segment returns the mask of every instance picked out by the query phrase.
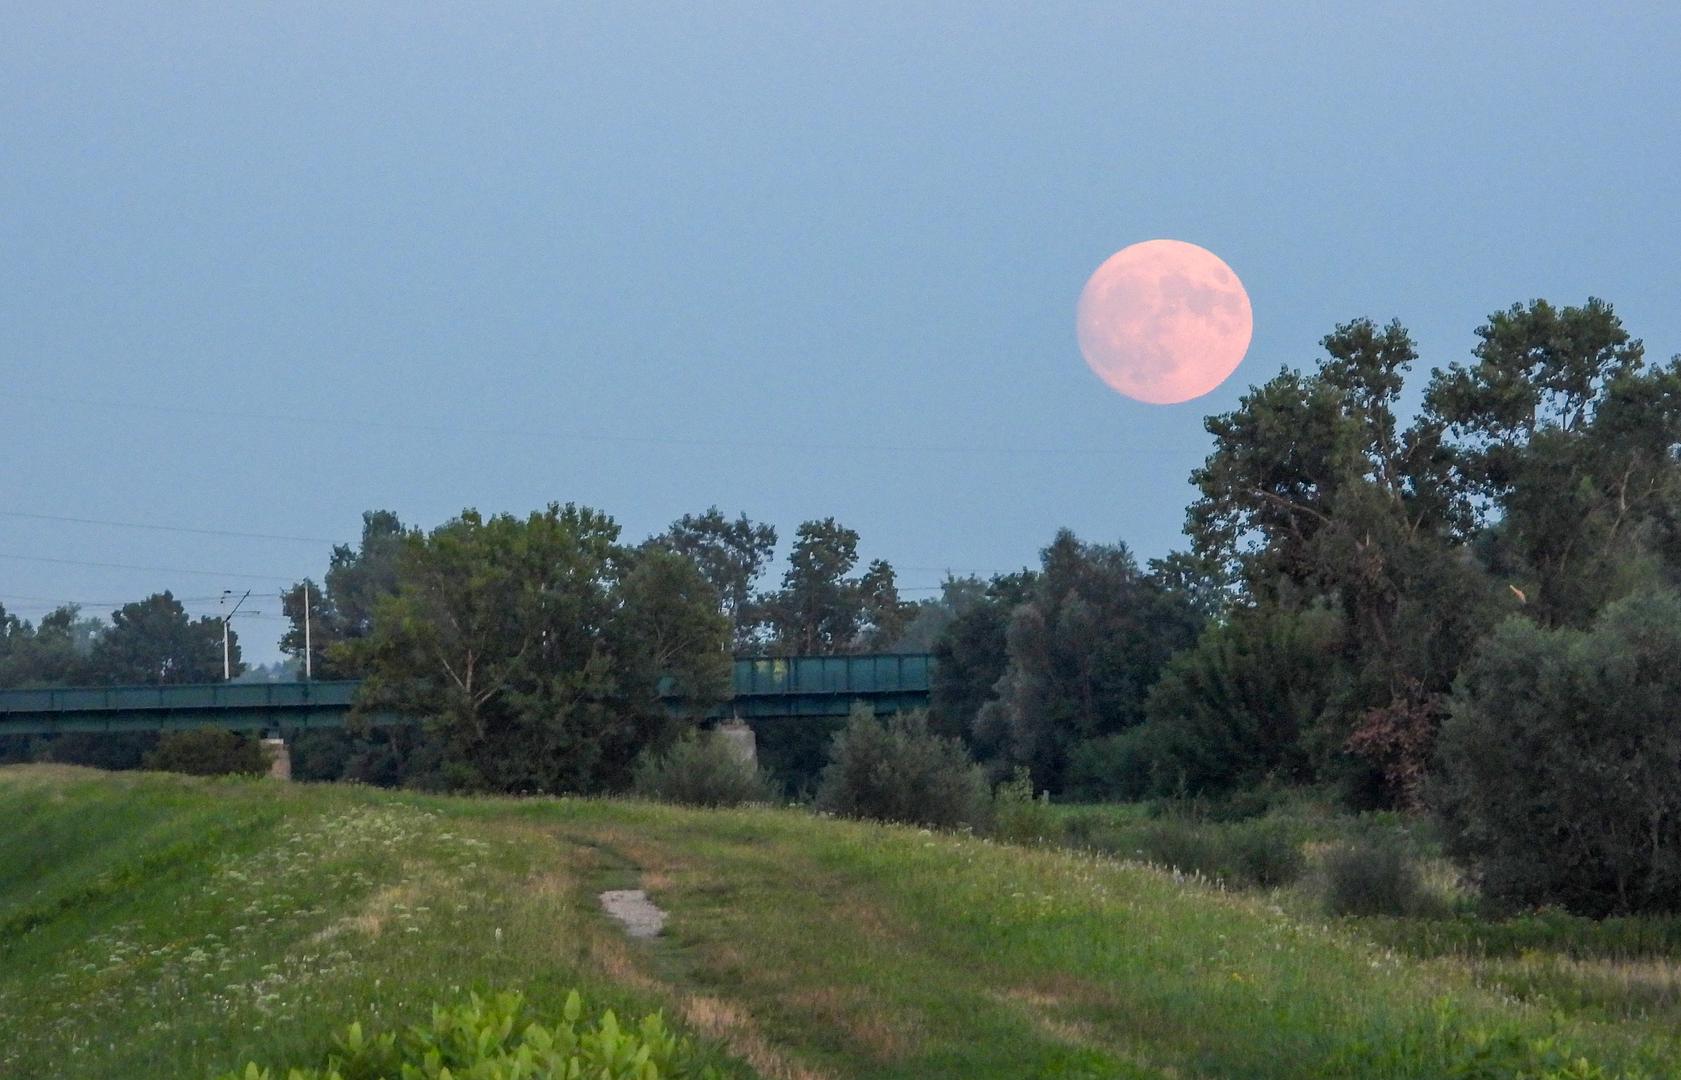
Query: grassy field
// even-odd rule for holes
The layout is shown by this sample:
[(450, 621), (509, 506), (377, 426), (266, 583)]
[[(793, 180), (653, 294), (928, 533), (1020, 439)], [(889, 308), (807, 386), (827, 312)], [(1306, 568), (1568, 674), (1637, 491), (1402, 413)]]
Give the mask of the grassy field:
[[(1640, 1008), (1624, 1007), (1646, 976), (1595, 965), (1608, 954), (1552, 946), (1585, 940), (1583, 928), (1470, 932), (1463, 920), (1324, 920), (1288, 888), (1240, 893), (1103, 855), (1004, 846), (969, 838), (827, 820), (790, 810), (694, 811), (620, 801), (447, 799), (360, 789), (13, 766), (0, 778), (0, 1077), (206, 1078), (254, 1059), (273, 1064), (318, 1063), (333, 1031), (353, 1019), (390, 1026), (475, 990), (521, 989), (540, 1010), (556, 1010), (570, 987), (624, 1012), (658, 1010), (710, 1044), (727, 1075), (746, 1077), (1420, 1077), (1681, 1075), (1681, 1043), (1661, 992)], [(665, 936), (630, 942), (598, 911), (598, 891), (640, 884), (671, 914)], [(1574, 1000), (1557, 988), (1617, 983)], [(1547, 957), (1579, 965), (1576, 978)]]

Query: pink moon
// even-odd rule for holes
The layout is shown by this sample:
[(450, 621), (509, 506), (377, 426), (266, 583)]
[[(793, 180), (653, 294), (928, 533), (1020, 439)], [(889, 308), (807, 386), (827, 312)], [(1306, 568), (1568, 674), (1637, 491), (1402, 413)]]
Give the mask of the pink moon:
[(1248, 295), (1236, 274), (1219, 257), (1195, 244), (1161, 238), (1132, 245), (1111, 256), (1090, 276), (1076, 306), (1079, 349), (1093, 372), (1116, 392), (1153, 405), (1181, 403), (1207, 394), (1227, 379), (1243, 359), (1252, 336), (1252, 312)]

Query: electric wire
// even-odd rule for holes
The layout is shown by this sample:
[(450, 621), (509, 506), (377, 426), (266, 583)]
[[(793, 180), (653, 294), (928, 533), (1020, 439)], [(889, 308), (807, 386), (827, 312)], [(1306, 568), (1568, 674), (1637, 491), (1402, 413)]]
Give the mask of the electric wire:
[(319, 544), (336, 544), (344, 542), (325, 538), (179, 526), (46, 514), (9, 510), (0, 510), (0, 517), (7, 517), (52, 522), (83, 524), (230, 538), (267, 540)]
[(478, 435), (492, 430), (498, 436), (513, 435), (533, 439), (627, 445), (662, 445), (676, 447), (814, 452), (874, 452), (913, 455), (972, 455), (1036, 457), (1181, 457), (1166, 447), (1130, 448), (1035, 447), (995, 444), (986, 446), (890, 444), (860, 442), (824, 443), (799, 440), (752, 440), (683, 436), (615, 434), (554, 428), (538, 430), (496, 425), (448, 425), (300, 413), (282, 414), (230, 409), (210, 409), (27, 393), (14, 395), (12, 400), (33, 400), (62, 405), (108, 409), (126, 412), (141, 411), (287, 424), (304, 423), (339, 428), (362, 428), (430, 435)]

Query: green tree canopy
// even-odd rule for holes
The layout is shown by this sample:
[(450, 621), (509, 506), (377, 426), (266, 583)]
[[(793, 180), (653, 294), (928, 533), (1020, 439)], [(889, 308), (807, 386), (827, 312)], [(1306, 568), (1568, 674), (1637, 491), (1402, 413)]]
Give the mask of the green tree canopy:
[(1142, 722), (1145, 697), (1169, 657), (1195, 640), (1200, 620), (1188, 598), (1141, 570), (1125, 545), (1084, 544), (1065, 528), (1042, 553), (1042, 565), (1023, 602), (1012, 611), (1005, 637), (1006, 667), (996, 686), (996, 698), (983, 705), (976, 721), (976, 738), (1001, 749), (1001, 765), (1027, 765), (1037, 788), (1061, 791), (1071, 750), (1081, 742), (1110, 735)]
[(526, 792), (595, 791), (623, 785), (637, 751), (669, 736), (675, 723), (658, 695), (661, 676), (674, 675), (701, 707), (726, 691), (728, 623), (719, 612), (717, 596), (690, 561), (655, 549), (637, 553), (618, 545), (619, 526), (587, 507), (552, 505), (523, 519), (504, 514), (486, 518), (471, 509), (428, 534), (407, 534), (398, 559), (396, 590), (377, 605), (372, 634), (338, 647), (369, 674), (360, 698), (363, 708), (393, 708), (428, 717), (441, 746), (439, 782), (456, 788)]
[(1632, 595), (1608, 606), (1589, 629), (1547, 629), (1517, 617), (1502, 623), (1477, 652), (1457, 684), (1440, 742), (1440, 776), (1433, 795), (1448, 827), (1448, 850), (1476, 875), (1489, 895), (1521, 905), (1556, 904), (1588, 914), (1681, 910), (1681, 630), (1681, 595), (1663, 590)]
[[(337, 544), (331, 552), (323, 586), (311, 581), (297, 583), (282, 595), (282, 609), (291, 624), (280, 640), (281, 651), (302, 662), (307, 638), (315, 678), (351, 678), (363, 673), (353, 667), (355, 652), (333, 649), (336, 644), (370, 635), (378, 603), (396, 590), (398, 558), (407, 533), (397, 515), (388, 511), (369, 511), (363, 514), (363, 530), (358, 548)], [(306, 636), (305, 617), (306, 594), (309, 602), (309, 624)]]
[[(223, 621), (219, 618), (205, 615), (193, 621), (169, 590), (126, 605), (113, 612), (111, 628), (98, 639), (88, 660), (88, 672), (97, 682), (173, 684), (220, 681), (223, 677)], [(236, 675), (244, 671), (237, 632), (230, 629), (227, 634), (230, 673)]]
[(700, 515), (687, 514), (649, 542), (691, 559), (718, 595), (725, 616), (729, 619), (736, 648), (747, 649), (755, 643), (760, 616), (754, 601), (754, 588), (773, 556), (777, 540), (776, 529), (767, 524), (753, 522), (743, 513), (731, 521), (716, 505)]

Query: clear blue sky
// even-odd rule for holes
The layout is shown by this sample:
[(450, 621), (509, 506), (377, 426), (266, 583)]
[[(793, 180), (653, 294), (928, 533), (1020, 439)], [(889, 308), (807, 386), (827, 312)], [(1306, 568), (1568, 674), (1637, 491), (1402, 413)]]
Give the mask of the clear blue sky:
[[(365, 508), (386, 507), (430, 527), (466, 506), (523, 512), (557, 499), (605, 508), (636, 538), (714, 503), (791, 530), (804, 518), (837, 515), (917, 588), (935, 585), (944, 569), (994, 571), (1030, 563), (1059, 525), (1155, 556), (1177, 545), (1191, 470), (1209, 450), (1201, 420), (1283, 365), (1311, 362), (1323, 333), (1351, 316), (1401, 317), (1434, 365), (1466, 357), (1481, 317), (1516, 300), (1608, 298), (1659, 358), (1680, 351), (1681, 18), (1666, 5), (1324, 5), (614, 4), (13, 4), (0, 40), (0, 511), (350, 540)], [(1079, 359), (1072, 310), (1085, 277), (1115, 249), (1154, 236), (1189, 240), (1219, 253), (1247, 283), (1256, 317), (1250, 356), (1223, 388), (1181, 407), (1138, 405), (1106, 390)], [(168, 533), (1, 516), (0, 603), (33, 619), (56, 600), (125, 601), (168, 586), (191, 598), (322, 574), (326, 544)], [(248, 656), (272, 660), (278, 621), (248, 623)], [(73, 565), (82, 561), (212, 571), (204, 575)]]

